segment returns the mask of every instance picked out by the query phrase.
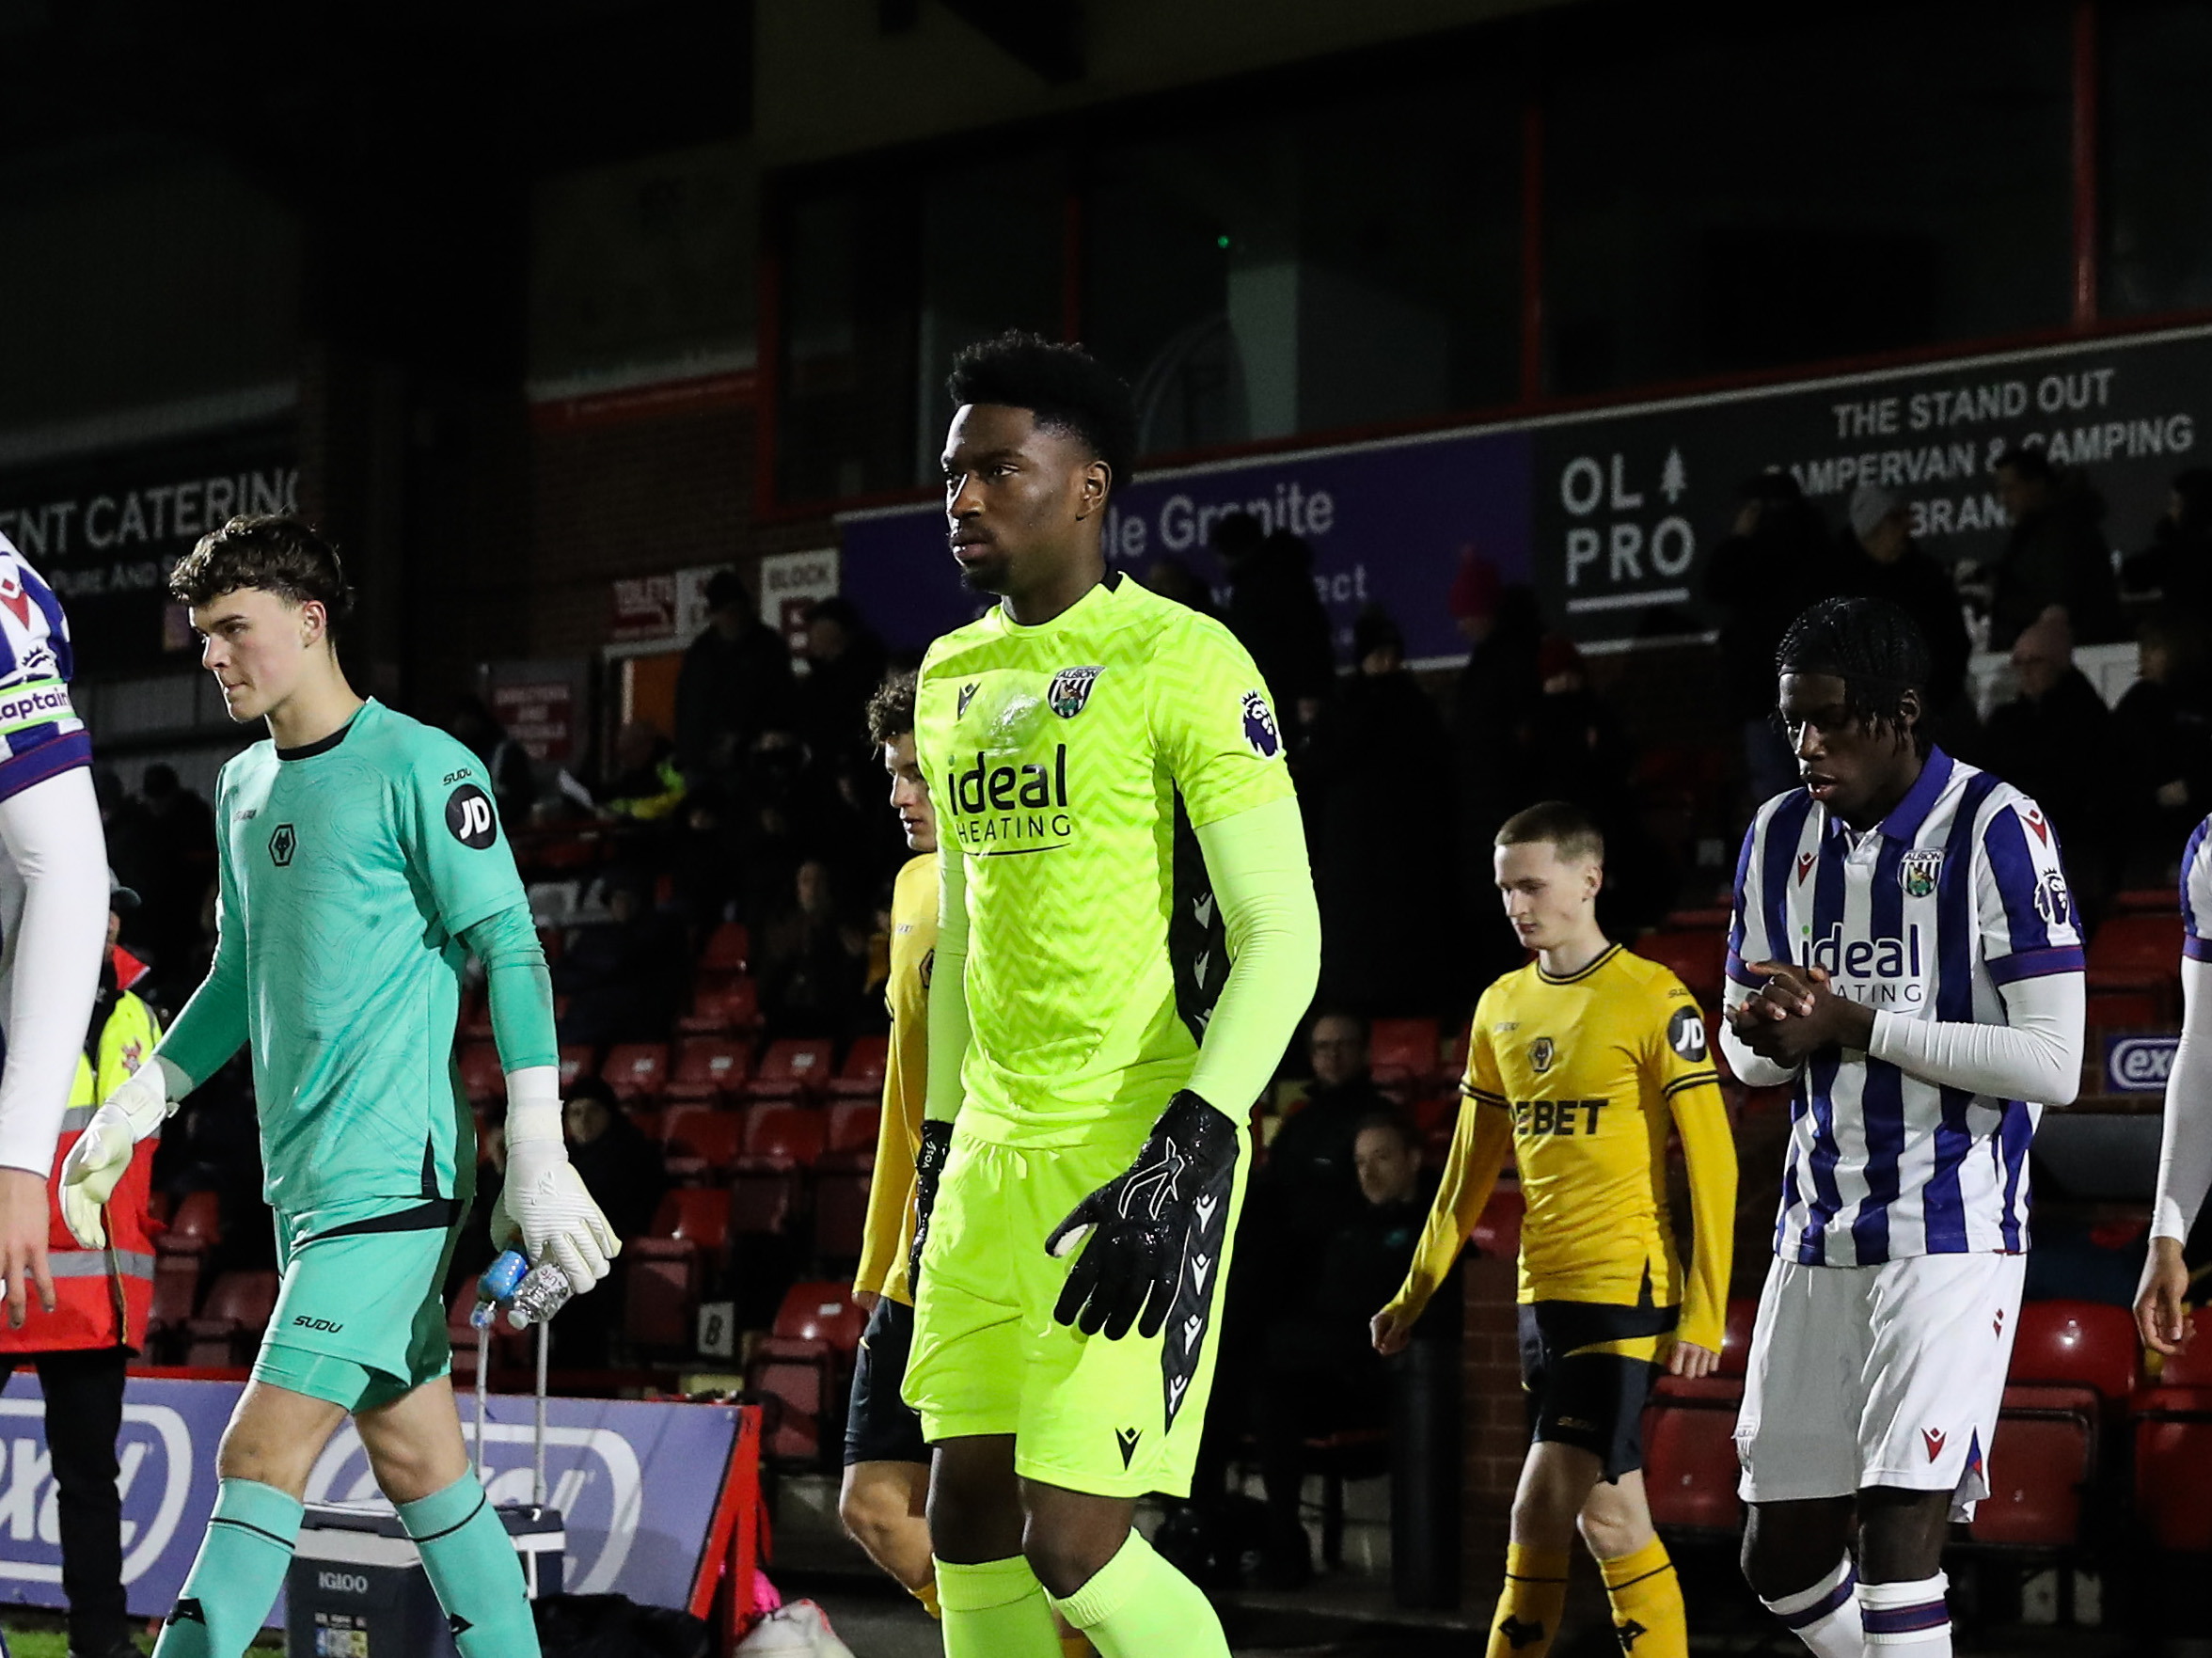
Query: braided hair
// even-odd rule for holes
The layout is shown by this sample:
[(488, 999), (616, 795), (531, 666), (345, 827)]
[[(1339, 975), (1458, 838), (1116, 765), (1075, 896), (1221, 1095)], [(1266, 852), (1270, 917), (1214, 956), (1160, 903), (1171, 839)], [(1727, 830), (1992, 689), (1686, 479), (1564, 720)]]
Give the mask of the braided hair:
[[(1933, 740), (1920, 718), (1932, 668), (1928, 647), (1912, 616), (1890, 601), (1870, 597), (1832, 597), (1819, 601), (1797, 615), (1775, 653), (1778, 673), (1834, 674), (1845, 683), (1845, 708), (1852, 720), (1871, 732), (1887, 731), (1909, 737), (1918, 752), (1925, 756)], [(1909, 711), (1904, 701), (1907, 692), (1916, 693), (1916, 707)]]

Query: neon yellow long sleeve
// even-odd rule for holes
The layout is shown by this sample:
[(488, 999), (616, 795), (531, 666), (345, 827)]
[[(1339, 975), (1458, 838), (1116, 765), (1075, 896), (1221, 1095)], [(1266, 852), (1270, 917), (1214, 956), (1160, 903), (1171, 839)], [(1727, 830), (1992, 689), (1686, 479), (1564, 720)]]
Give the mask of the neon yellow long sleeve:
[(1318, 980), (1320, 930), (1300, 813), (1295, 797), (1284, 797), (1208, 824), (1195, 831), (1225, 926), (1232, 966), (1205, 1034), (1189, 1087), (1209, 1102), (1241, 1124), (1271, 1078), (1297, 1024), (1311, 1003)]

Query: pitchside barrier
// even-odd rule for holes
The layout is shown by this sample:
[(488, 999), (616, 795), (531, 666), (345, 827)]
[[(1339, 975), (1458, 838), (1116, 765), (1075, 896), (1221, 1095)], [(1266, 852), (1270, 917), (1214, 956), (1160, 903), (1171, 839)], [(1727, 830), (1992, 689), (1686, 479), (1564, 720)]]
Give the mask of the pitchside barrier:
[[(618, 1593), (637, 1602), (712, 1616), (718, 1588), (727, 1580), (739, 1589), (722, 1601), (719, 1623), (725, 1646), (750, 1617), (759, 1549), (759, 1412), (756, 1408), (688, 1402), (556, 1398), (547, 1401), (546, 1501), (565, 1515), (567, 1593)], [(179, 1593), (216, 1498), (215, 1448), (243, 1386), (242, 1382), (132, 1375), (118, 1445), (125, 1582), (133, 1616), (164, 1616)], [(44, 1406), (35, 1377), (18, 1373), (0, 1395), (0, 1602), (56, 1608), (63, 1606), (55, 1491), (44, 1432)], [(533, 1400), (528, 1396), (492, 1396), (482, 1461), (494, 1503), (530, 1502), (533, 1478)], [(349, 1422), (332, 1440), (308, 1478), (308, 1503), (381, 1502), (356, 1430)], [(268, 1621), (281, 1628), (286, 1612), (280, 1597)]]

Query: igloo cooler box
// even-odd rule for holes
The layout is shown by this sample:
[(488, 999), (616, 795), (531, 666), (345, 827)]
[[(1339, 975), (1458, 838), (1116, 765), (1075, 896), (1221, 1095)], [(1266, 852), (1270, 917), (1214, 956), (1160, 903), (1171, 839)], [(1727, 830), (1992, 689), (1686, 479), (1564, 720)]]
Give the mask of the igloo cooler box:
[[(457, 1649), (413, 1543), (396, 1514), (387, 1510), (345, 1505), (308, 1505), (287, 1580), (287, 1658), (457, 1658)], [(565, 1540), (563, 1517), (558, 1509), (518, 1505), (497, 1509), (520, 1555), (528, 1592), (532, 1598), (561, 1593)]]

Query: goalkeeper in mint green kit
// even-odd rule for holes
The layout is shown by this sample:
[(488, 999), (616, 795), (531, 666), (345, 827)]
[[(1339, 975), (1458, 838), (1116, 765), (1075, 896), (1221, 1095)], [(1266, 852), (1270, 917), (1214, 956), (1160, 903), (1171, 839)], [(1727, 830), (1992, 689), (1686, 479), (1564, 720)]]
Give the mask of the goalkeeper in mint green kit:
[(226, 765), (218, 785), (219, 943), (208, 976), (147, 1064), (103, 1105), (63, 1166), (63, 1215), (88, 1248), (105, 1243), (102, 1208), (132, 1153), (184, 1096), (250, 1042), (265, 1167), (283, 1276), (278, 1304), (218, 1455), (219, 1492), (207, 1534), (157, 1648), (158, 1658), (238, 1658), (261, 1629), (292, 1555), (308, 1476), (330, 1435), (352, 1414), (377, 1478), (418, 1546), (464, 1658), (533, 1658), (539, 1649), (514, 1546), (471, 1471), (451, 1388), (441, 1285), (473, 1189), (474, 1124), (450, 1057), (465, 960), (482, 959), (509, 1097), (507, 1181), (493, 1233), (562, 1270), (579, 1293), (604, 1277), (617, 1243), (569, 1162), (562, 1139), (549, 978), (482, 766), (458, 741), (352, 692), (330, 640), (352, 601), (337, 555), (314, 530), (292, 517), (237, 518), (205, 538), (171, 575), (235, 720), (266, 718), (271, 736)]

